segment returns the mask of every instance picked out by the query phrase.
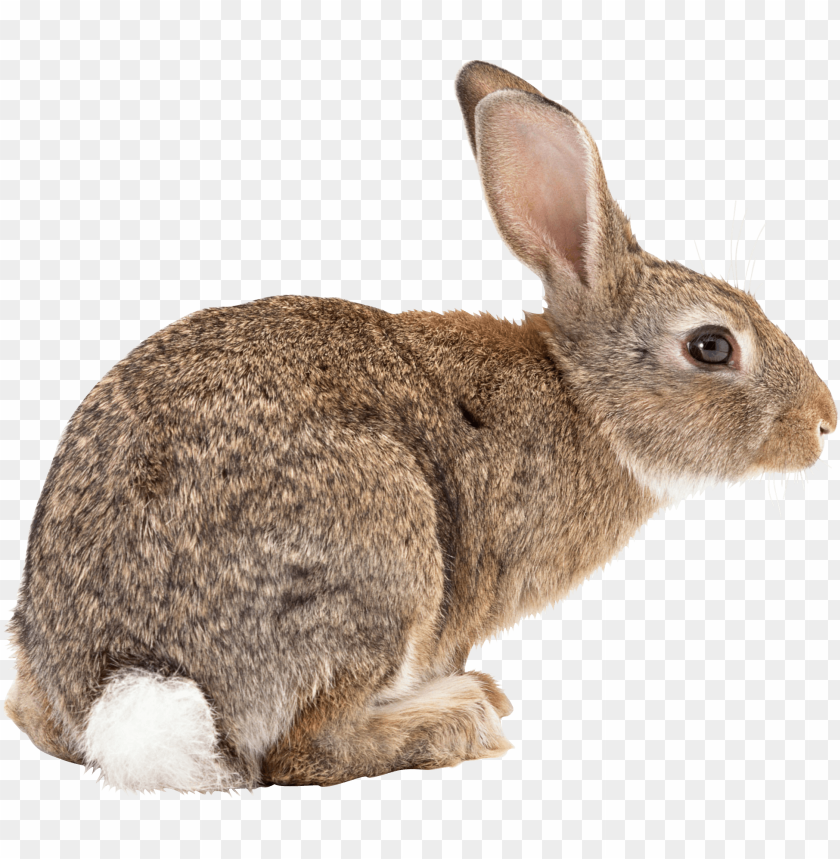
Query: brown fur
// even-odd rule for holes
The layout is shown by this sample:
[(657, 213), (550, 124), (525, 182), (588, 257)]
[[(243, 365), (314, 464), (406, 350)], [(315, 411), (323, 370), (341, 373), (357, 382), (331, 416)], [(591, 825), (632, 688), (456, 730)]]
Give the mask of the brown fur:
[(477, 155), (475, 112), (477, 105), (486, 96), (499, 90), (519, 90), (541, 95), (539, 91), (529, 83), (504, 69), (479, 61), (472, 61), (461, 68), (455, 83), (456, 93), (464, 119), (469, 141), (474, 155)]
[[(821, 437), (836, 426), (834, 402), (805, 357), (767, 320), (754, 300), (737, 289), (642, 252), (608, 191), (594, 143), (574, 117), (508, 72), (475, 62), (460, 73), (457, 89), (493, 215), (508, 244), (546, 280), (547, 311), (519, 325), (485, 315), (385, 312), (346, 301), (286, 296), (194, 313), (149, 338), (109, 372), (79, 407), (60, 442), (33, 520), (20, 598), (11, 624), (19, 674), (6, 711), (41, 749), (79, 763), (87, 717), (109, 677), (122, 667), (138, 667), (195, 680), (214, 709), (221, 751), (246, 788), (262, 784), (331, 784), (408, 767), (429, 768), (501, 754), (509, 747), (498, 726), (511, 704), (488, 676), (463, 671), (471, 647), (560, 598), (617, 553), (655, 510), (706, 481), (743, 479), (762, 470), (802, 470), (819, 457)], [(732, 366), (694, 367), (684, 354), (688, 330), (707, 317), (726, 324), (738, 341)], [(560, 170), (520, 148), (542, 135), (569, 160)], [(521, 188), (566, 188), (567, 204), (549, 197), (524, 199)], [(527, 133), (505, 133), (514, 122)]]

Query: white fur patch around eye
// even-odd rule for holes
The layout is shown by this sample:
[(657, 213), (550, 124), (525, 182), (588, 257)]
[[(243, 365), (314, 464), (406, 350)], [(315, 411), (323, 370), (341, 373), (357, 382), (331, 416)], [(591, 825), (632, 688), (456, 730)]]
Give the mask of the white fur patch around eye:
[(728, 329), (736, 339), (740, 353), (740, 367), (742, 372), (749, 373), (754, 365), (755, 347), (753, 329), (737, 323), (721, 310), (714, 306), (695, 308), (688, 312), (680, 315), (669, 322), (668, 328), (675, 337), (673, 355), (688, 365), (688, 360), (677, 346), (677, 342), (688, 338), (691, 333), (701, 328), (712, 326)]
[(210, 706), (195, 682), (187, 679), (165, 678), (152, 672), (130, 669), (115, 674), (108, 682), (101, 696), (92, 709), (84, 737), (85, 758), (87, 765), (101, 769), (104, 782), (113, 788), (137, 791), (169, 789), (184, 791), (227, 790), (247, 786), (239, 775), (226, 767), (217, 749), (216, 731)]

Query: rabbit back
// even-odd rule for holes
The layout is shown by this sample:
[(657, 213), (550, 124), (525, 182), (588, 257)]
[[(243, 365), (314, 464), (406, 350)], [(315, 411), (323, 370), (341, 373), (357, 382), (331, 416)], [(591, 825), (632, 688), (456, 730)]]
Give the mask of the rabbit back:
[(134, 668), (195, 681), (211, 700), (221, 733), (252, 768), (267, 744), (283, 734), (301, 707), (342, 676), (354, 679), (344, 687), (362, 699), (397, 676), (411, 640), (418, 663), (432, 663), (432, 653), (420, 654), (440, 625), (447, 584), (443, 550), (451, 542), (452, 512), (447, 505), (438, 453), (423, 427), (442, 423), (406, 355), (400, 355), (381, 329), (387, 314), (347, 302), (284, 298), (194, 314), (146, 340), (96, 386), (70, 421), (52, 465), (33, 521), (21, 597), (13, 621), (14, 640), (55, 710), (76, 736), (109, 675)]

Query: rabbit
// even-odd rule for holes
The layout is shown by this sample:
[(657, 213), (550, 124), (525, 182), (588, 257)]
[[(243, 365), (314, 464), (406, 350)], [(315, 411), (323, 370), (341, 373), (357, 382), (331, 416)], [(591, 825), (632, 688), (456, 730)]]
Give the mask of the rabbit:
[(10, 623), (17, 673), (5, 710), (40, 750), (99, 771), (106, 785), (129, 790), (214, 791), (278, 785), (331, 785), (408, 768), (429, 769), (503, 755), (511, 747), (500, 727), (512, 704), (490, 676), (464, 668), (472, 647), (560, 599), (617, 554), (653, 513), (710, 484), (811, 467), (836, 424), (836, 404), (809, 362), (748, 293), (642, 251), (607, 185), (597, 146), (571, 112), (502, 68), (475, 60), (460, 69), (455, 88), (491, 215), (508, 248), (544, 282), (546, 310), (519, 323), (461, 311), (389, 313), (345, 300), (287, 295), (193, 313), (151, 336), (111, 369), (79, 406), (63, 434), (34, 514), (18, 603)]

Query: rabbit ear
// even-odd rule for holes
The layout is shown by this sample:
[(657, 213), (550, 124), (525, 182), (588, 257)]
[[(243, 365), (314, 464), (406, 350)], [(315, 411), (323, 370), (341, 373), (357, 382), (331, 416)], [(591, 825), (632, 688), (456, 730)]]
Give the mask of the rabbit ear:
[[(628, 223), (609, 192), (596, 145), (582, 124), (566, 109), (537, 93), (520, 88), (496, 90), (484, 96), (471, 111), (475, 122), (476, 156), (487, 202), (498, 230), (514, 254), (544, 280), (549, 313), (556, 326), (571, 334), (576, 322), (586, 315), (584, 305), (596, 300), (599, 293), (616, 288), (629, 251), (639, 250)], [(483, 73), (474, 81), (466, 66), (459, 77), (459, 90), (476, 95), (494, 79), (503, 79), (496, 73)], [(465, 117), (469, 129), (469, 110), (465, 108)], [(462, 99), (462, 107), (471, 102)]]
[(539, 91), (529, 83), (504, 69), (482, 61), (472, 61), (461, 69), (455, 81), (456, 94), (460, 104), (473, 153), (477, 158), (475, 122), (475, 108), (485, 96), (502, 89), (517, 90), (542, 95)]

